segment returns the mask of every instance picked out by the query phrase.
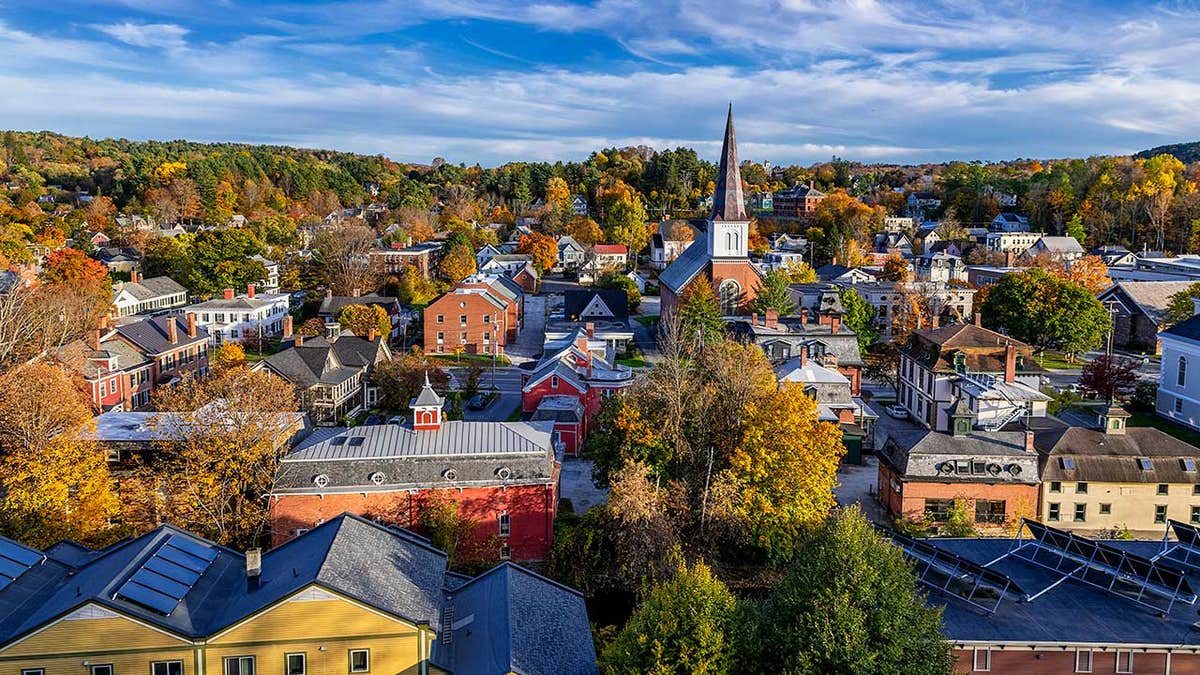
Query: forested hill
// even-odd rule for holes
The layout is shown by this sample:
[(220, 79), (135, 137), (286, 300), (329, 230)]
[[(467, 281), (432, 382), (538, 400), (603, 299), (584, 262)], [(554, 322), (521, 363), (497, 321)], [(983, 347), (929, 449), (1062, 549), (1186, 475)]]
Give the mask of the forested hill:
[(1184, 163), (1189, 164), (1200, 161), (1200, 141), (1195, 142), (1181, 143), (1160, 146), (1139, 152), (1134, 155), (1135, 158), (1144, 159), (1148, 159), (1160, 154), (1169, 154), (1174, 156)]

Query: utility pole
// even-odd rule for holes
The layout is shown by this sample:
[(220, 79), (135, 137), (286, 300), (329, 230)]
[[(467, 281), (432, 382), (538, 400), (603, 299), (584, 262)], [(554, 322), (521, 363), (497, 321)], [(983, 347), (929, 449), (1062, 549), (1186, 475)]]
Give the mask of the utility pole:
[(707, 501), (709, 493), (710, 482), (714, 455), (713, 447), (711, 444), (708, 453), (706, 477), (704, 491), (702, 499), (702, 509), (700, 522), (701, 532), (705, 530)]

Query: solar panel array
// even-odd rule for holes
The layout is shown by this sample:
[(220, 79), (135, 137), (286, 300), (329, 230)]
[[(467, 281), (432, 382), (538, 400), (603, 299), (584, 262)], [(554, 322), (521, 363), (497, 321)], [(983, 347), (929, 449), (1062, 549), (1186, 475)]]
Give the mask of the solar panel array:
[(5, 588), (31, 568), (45, 560), (45, 554), (12, 541), (0, 539), (0, 591)]
[(1176, 600), (1195, 605), (1197, 598), (1183, 572), (1112, 546), (1028, 520), (1022, 520), (1022, 528), (1028, 528), (1031, 538), (1024, 541), (1019, 534), (1009, 555), (1064, 576), (1043, 591), (1071, 578), (1164, 613), (1169, 613)]
[(1162, 560), (1200, 570), (1200, 528), (1173, 519), (1168, 521), (1169, 530), (1175, 534), (1177, 541), (1172, 542), (1164, 536), (1164, 549), (1152, 559), (1156, 561)]
[(918, 540), (888, 529), (879, 528), (880, 532), (891, 539), (914, 565), (914, 572), (921, 583), (931, 588), (963, 601), (989, 614), (994, 613), (1005, 596), (1015, 595), (1022, 598), (1026, 595), (1013, 580), (1003, 573), (983, 567), (972, 561), (941, 549), (924, 541)]
[(171, 535), (143, 565), (118, 591), (116, 596), (138, 604), (165, 615), (170, 615), (216, 558), (219, 552), (214, 548), (179, 535)]

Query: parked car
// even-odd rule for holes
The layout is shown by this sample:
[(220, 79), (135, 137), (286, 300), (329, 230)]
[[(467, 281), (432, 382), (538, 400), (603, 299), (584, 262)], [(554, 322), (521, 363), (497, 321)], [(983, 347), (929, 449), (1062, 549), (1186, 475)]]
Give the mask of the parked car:
[(490, 397), (483, 394), (476, 394), (468, 400), (466, 407), (471, 410), (476, 410), (476, 411), (485, 409), (491, 401)]
[(367, 417), (364, 422), (364, 426), (380, 425), (384, 423), (385, 419), (384, 415), (376, 414), (372, 414)]
[(391, 417), (387, 420), (386, 424), (392, 425), (403, 426), (406, 420), (407, 419), (403, 416), (396, 415)]
[(887, 414), (892, 417), (898, 419), (907, 419), (909, 415), (907, 410), (898, 404), (885, 407)]

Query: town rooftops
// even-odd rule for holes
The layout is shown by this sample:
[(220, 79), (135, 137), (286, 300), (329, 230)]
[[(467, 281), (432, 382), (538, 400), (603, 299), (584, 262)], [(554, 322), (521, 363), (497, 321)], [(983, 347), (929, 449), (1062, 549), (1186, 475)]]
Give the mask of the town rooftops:
[(220, 297), (214, 298), (188, 306), (190, 311), (252, 310), (268, 306), (281, 301), (291, 301), (288, 293), (256, 293), (253, 298), (243, 294), (230, 298)]
[(551, 446), (551, 429), (545, 424), (522, 422), (471, 422), (450, 420), (443, 422), (439, 430), (414, 430), (410, 427), (391, 424), (336, 429), (326, 434), (312, 436), (283, 458), (283, 462), (434, 457), (522, 455), (522, 454), (545, 455)]
[(1042, 236), (1034, 246), (1036, 248), (1043, 248), (1047, 251), (1052, 253), (1067, 254), (1078, 254), (1082, 255), (1084, 251), (1078, 240), (1073, 237), (1067, 236)]
[(1000, 482), (1030, 484), (1038, 484), (1038, 454), (1026, 446), (1026, 431), (989, 431), (973, 430), (964, 435), (921, 429), (891, 433), (883, 445), (880, 458), (906, 478), (927, 479), (948, 483), (981, 482)]
[(1131, 311), (1140, 311), (1156, 323), (1161, 323), (1165, 316), (1165, 312), (1170, 302), (1171, 297), (1177, 293), (1187, 290), (1194, 282), (1190, 281), (1118, 281), (1114, 286), (1104, 292), (1100, 296), (1101, 301), (1123, 294), (1133, 303), (1134, 307), (1126, 307)]
[(116, 292), (126, 292), (138, 300), (147, 300), (153, 298), (187, 293), (186, 289), (168, 276), (160, 276), (143, 279), (136, 282), (125, 283), (120, 285)]
[(1200, 449), (1153, 427), (1125, 427), (1120, 434), (1107, 434), (1102, 430), (1078, 426), (1046, 428), (1036, 434), (1035, 441), (1039, 451), (1043, 453), (1042, 480), (1126, 483), (1200, 483), (1197, 465), (1200, 460)]
[(322, 299), (318, 312), (322, 316), (330, 316), (335, 318), (347, 307), (353, 305), (380, 306), (389, 310), (399, 302), (395, 297), (376, 294), (369, 294), (358, 296), (327, 296)]
[(626, 255), (628, 251), (627, 247), (622, 244), (593, 244), (593, 249), (597, 254), (606, 255)]
[(991, 330), (969, 323), (961, 323), (930, 329), (915, 330), (909, 342), (902, 350), (927, 367), (938, 372), (948, 372), (956, 370), (955, 355), (961, 353), (964, 367), (971, 372), (995, 373), (1004, 371), (1006, 346), (1010, 344), (1016, 349), (1018, 359), (1017, 374), (1041, 373), (1045, 372), (1032, 356), (1032, 347), (1024, 343)]
[(1188, 340), (1200, 340), (1200, 315), (1195, 315), (1182, 322), (1173, 325), (1159, 333), (1159, 336), (1180, 338)]
[[(158, 316), (121, 324), (114, 330), (117, 334), (151, 355), (165, 353), (184, 346), (207, 342), (209, 338), (207, 331), (202, 327), (196, 326), (196, 337), (189, 337), (187, 321), (175, 316)], [(170, 342), (170, 323), (175, 324), (177, 342)]]
[(708, 235), (707, 230), (698, 234), (693, 244), (688, 247), (662, 271), (659, 277), (659, 283), (674, 292), (678, 293), (704, 269), (709, 261), (706, 239)]
[(583, 316), (586, 310), (603, 312), (594, 316), (624, 320), (628, 318), (628, 297), (624, 290), (592, 289), (589, 290), (570, 290), (564, 291), (564, 316), (567, 320), (574, 321), (584, 320)]

